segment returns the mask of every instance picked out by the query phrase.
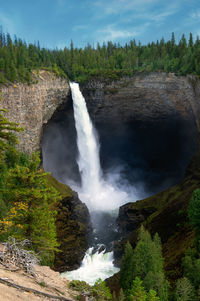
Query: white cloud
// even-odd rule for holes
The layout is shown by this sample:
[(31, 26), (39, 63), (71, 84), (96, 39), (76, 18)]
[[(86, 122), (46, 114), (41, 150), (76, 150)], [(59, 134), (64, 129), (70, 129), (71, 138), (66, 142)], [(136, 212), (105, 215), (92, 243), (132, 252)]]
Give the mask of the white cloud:
[(142, 34), (149, 25), (149, 23), (146, 23), (141, 26), (140, 26), (128, 29), (130, 30), (125, 30), (116, 28), (114, 24), (106, 26), (106, 27), (97, 31), (98, 41), (101, 42), (114, 41), (118, 39), (134, 38), (137, 36)]
[(158, 23), (165, 21), (168, 17), (174, 15), (176, 12), (177, 14), (178, 9), (177, 5), (173, 4), (175, 5), (168, 6), (168, 8), (163, 10), (158, 10), (152, 13), (151, 12), (140, 15), (136, 15), (137, 18), (142, 18), (146, 20), (153, 21), (157, 22)]
[(151, 18), (153, 20), (157, 22), (163, 21), (168, 17), (176, 13), (176, 10), (170, 10), (168, 11), (163, 12), (156, 14), (152, 15)]
[(95, 8), (95, 17), (98, 19), (104, 19), (108, 15), (114, 15), (118, 14), (118, 24), (122, 23), (127, 24), (137, 20), (143, 22), (153, 22), (160, 23), (166, 20), (169, 16), (173, 15), (179, 11), (180, 7), (180, 0), (176, 0), (171, 4), (167, 4), (163, 3), (162, 7), (156, 7), (155, 5), (161, 2), (161, 0), (131, 0), (133, 1), (127, 0), (112, 0), (105, 2), (100, 0), (96, 0), (93, 4)]
[(200, 10), (196, 10), (198, 11), (191, 13), (190, 17), (193, 19), (198, 19), (200, 22)]
[(93, 5), (103, 10), (104, 12), (104, 14), (110, 15), (122, 13), (127, 12), (131, 10), (132, 11), (144, 10), (146, 9), (146, 5), (149, 5), (154, 4), (159, 2), (159, 0), (131, 0), (133, 1), (127, 0), (119, 0), (101, 1), (97, 0), (93, 2)]
[(132, 32), (124, 30), (118, 30), (111, 27), (113, 26), (106, 26), (108, 27), (102, 30), (99, 30), (99, 33), (102, 34), (104, 40), (108, 41), (109, 40), (121, 39), (130, 37), (136, 34), (135, 32)]

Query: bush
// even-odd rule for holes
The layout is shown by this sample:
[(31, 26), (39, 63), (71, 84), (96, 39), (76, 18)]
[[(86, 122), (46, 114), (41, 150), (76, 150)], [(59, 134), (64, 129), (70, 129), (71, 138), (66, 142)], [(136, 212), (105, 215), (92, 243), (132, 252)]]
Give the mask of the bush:
[(69, 288), (74, 289), (72, 290), (83, 292), (90, 291), (91, 287), (87, 282), (78, 280), (73, 280), (69, 282)]
[(106, 285), (105, 282), (100, 279), (99, 279), (95, 282), (94, 286), (90, 286), (87, 282), (83, 281), (75, 280), (70, 281), (69, 286), (72, 289), (83, 293), (87, 292), (88, 293), (96, 299), (94, 300), (112, 300), (112, 296), (109, 289)]

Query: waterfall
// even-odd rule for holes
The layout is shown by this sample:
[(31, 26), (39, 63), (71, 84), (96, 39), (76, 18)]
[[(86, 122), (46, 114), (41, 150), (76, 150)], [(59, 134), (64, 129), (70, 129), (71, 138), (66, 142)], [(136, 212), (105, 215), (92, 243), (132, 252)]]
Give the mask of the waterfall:
[(100, 278), (101, 280), (105, 280), (105, 279), (110, 277), (115, 273), (119, 272), (119, 268), (113, 266), (113, 252), (109, 252), (105, 253), (104, 251), (100, 252), (97, 252), (93, 254), (93, 248), (89, 248), (87, 251), (83, 260), (80, 268), (76, 270), (69, 272), (62, 273), (62, 277), (65, 277), (70, 280), (80, 280), (85, 281), (91, 285), (92, 285)]
[[(78, 193), (81, 200), (86, 203), (90, 211), (94, 228), (94, 240), (92, 244), (95, 248), (91, 246), (86, 253), (80, 268), (73, 271), (63, 273), (61, 277), (66, 277), (69, 279), (84, 280), (90, 284), (94, 284), (96, 280), (100, 278), (103, 280), (111, 276), (120, 270), (113, 265), (113, 252), (106, 252), (106, 246), (102, 252), (100, 246), (104, 242), (102, 237), (108, 235), (110, 230), (111, 235), (109, 236), (111, 245), (112, 245), (113, 234), (112, 230), (115, 231), (115, 229), (110, 229), (110, 224), (106, 224), (107, 218), (104, 219), (105, 212), (111, 215), (116, 214), (118, 207), (127, 201), (128, 194), (115, 185), (104, 178), (100, 163), (99, 154), (99, 142), (97, 133), (89, 116), (85, 100), (79, 89), (79, 85), (76, 83), (70, 83), (73, 101), (74, 115), (77, 136), (78, 156), (77, 161), (81, 178), (81, 187), (72, 186)], [(105, 235), (98, 235), (101, 231), (105, 233)], [(94, 254), (94, 250), (97, 250)]]
[(85, 100), (81, 92), (77, 83), (70, 83), (72, 93), (74, 113), (75, 125), (77, 133), (77, 143), (79, 155), (77, 161), (81, 177), (81, 181), (82, 183), (81, 188), (76, 188), (82, 201), (86, 203), (90, 211), (97, 210), (106, 211), (113, 210), (117, 208), (124, 203), (127, 199), (127, 193), (118, 189), (113, 185), (109, 183), (103, 179), (99, 156), (99, 145), (98, 136), (89, 116)]
[[(80, 175), (81, 173), (82, 189), (83, 193), (85, 193), (89, 199), (89, 202), (96, 197), (96, 193), (99, 192), (100, 188), (101, 170), (99, 156), (99, 146), (98, 139), (88, 113), (86, 105), (85, 100), (80, 91), (78, 83), (70, 83), (72, 93), (74, 112), (75, 125), (77, 133), (77, 143), (79, 154), (78, 160), (77, 162), (79, 167)], [(88, 204), (89, 206), (92, 204)]]

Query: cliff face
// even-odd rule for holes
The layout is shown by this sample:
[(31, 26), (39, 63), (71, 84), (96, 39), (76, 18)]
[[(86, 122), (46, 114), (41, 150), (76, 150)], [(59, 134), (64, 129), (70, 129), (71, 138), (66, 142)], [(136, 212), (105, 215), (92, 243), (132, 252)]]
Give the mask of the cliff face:
[[(197, 145), (198, 137), (200, 130), (200, 81), (192, 76), (182, 77), (178, 77), (172, 74), (158, 73), (151, 73), (146, 75), (142, 74), (131, 78), (124, 78), (120, 80), (107, 82), (107, 81), (92, 80), (82, 87), (84, 95), (86, 96), (88, 107), (93, 120), (98, 128), (100, 123), (105, 123), (108, 132), (113, 123), (112, 131), (114, 134), (116, 127), (119, 134), (125, 123), (129, 123), (133, 132), (135, 129), (134, 122), (137, 121), (141, 127), (147, 128), (154, 125), (153, 130), (160, 128), (162, 133), (165, 123), (171, 130), (170, 135), (177, 132), (181, 133), (177, 138), (177, 140), (184, 136), (182, 143), (179, 145), (181, 150), (191, 149), (192, 151), (188, 153), (188, 160), (184, 167), (186, 167)], [(181, 259), (186, 249), (191, 246), (194, 238), (194, 234), (187, 222), (187, 207), (193, 191), (200, 186), (200, 147), (193, 158), (186, 171), (184, 179), (174, 186), (160, 193), (141, 201), (126, 204), (120, 208), (119, 215), (117, 220), (120, 239), (115, 241), (114, 248), (116, 263), (120, 264), (120, 260), (123, 254), (125, 244), (128, 239), (133, 246), (137, 243), (138, 228), (143, 224), (154, 235), (157, 231), (160, 236), (163, 244), (163, 252), (165, 259), (165, 265), (169, 279), (173, 280), (181, 276)], [(163, 139), (158, 143), (163, 143), (164, 140), (168, 138), (163, 130)], [(168, 152), (175, 155), (174, 150), (169, 148)], [(143, 136), (144, 140), (148, 140), (148, 136)], [(181, 153), (177, 156), (177, 160), (181, 158)], [(156, 154), (156, 160), (159, 160), (159, 154)], [(151, 144), (156, 143), (152, 139)], [(146, 151), (151, 151), (149, 147)]]
[[(168, 120), (169, 122), (176, 121), (170, 126), (177, 132), (177, 123), (182, 120), (181, 126), (182, 132), (189, 130), (187, 136), (191, 137), (190, 141), (186, 139), (181, 148), (186, 150), (188, 146), (194, 149), (194, 145), (200, 130), (200, 81), (191, 76), (183, 77), (177, 77), (173, 74), (157, 73), (152, 73), (145, 76), (140, 75), (130, 79), (129, 78), (109, 83), (97, 81), (90, 81), (87, 85), (83, 87), (83, 91), (86, 97), (89, 109), (94, 121), (98, 125), (99, 122), (105, 122), (109, 127), (111, 123), (121, 124), (135, 120), (142, 122), (143, 127), (154, 124), (162, 127), (163, 123)], [(173, 280), (181, 276), (181, 259), (186, 249), (191, 246), (194, 238), (194, 233), (187, 223), (187, 207), (193, 191), (200, 186), (200, 165), (199, 163), (200, 151), (199, 147), (196, 153), (188, 167), (184, 178), (180, 183), (166, 190), (147, 199), (139, 201), (135, 203), (129, 203), (119, 208), (119, 215), (117, 220), (120, 236), (120, 240), (115, 242), (114, 247), (116, 262), (119, 263), (123, 253), (126, 241), (129, 240), (134, 246), (137, 241), (137, 236), (139, 228), (143, 223), (153, 236), (157, 231), (160, 236), (163, 244), (163, 252), (165, 259), (165, 265), (169, 279)]]
[[(189, 120), (199, 128), (200, 105), (199, 101), (200, 89), (200, 82), (191, 76), (185, 77), (178, 77), (172, 74), (160, 73), (151, 73), (146, 75), (136, 75), (132, 78), (123, 78), (119, 80), (112, 81), (102, 80), (91, 80), (81, 87), (83, 93), (86, 98), (87, 105), (91, 116), (95, 123), (104, 122), (107, 124), (112, 123), (118, 124), (134, 120), (155, 122), (158, 120), (166, 120), (170, 116), (179, 119)], [(8, 109), (7, 117), (12, 121), (20, 123), (26, 130), (19, 135), (21, 149), (29, 153), (39, 149), (43, 129), (43, 125), (47, 123), (58, 109), (62, 109), (62, 105), (67, 103), (71, 97), (68, 82), (56, 77), (51, 73), (46, 71), (40, 71), (40, 75), (37, 78), (37, 84), (20, 84), (5, 86), (1, 87), (2, 95), (1, 106)]]
[(55, 255), (54, 269), (60, 272), (63, 272), (67, 270), (71, 270), (75, 269), (79, 267), (82, 260), (88, 247), (88, 238), (89, 234), (92, 230), (89, 212), (85, 204), (80, 201), (76, 192), (72, 191), (69, 187), (59, 182), (50, 175), (47, 176), (49, 184), (55, 188), (62, 196), (62, 200), (58, 202), (55, 208), (57, 212), (56, 219), (57, 238), (59, 244), (58, 251)]
[[(171, 163), (172, 172), (180, 167), (174, 165), (176, 161), (183, 157), (179, 163), (181, 167), (187, 165), (196, 146), (198, 134), (200, 130), (200, 81), (193, 76), (179, 77), (172, 74), (158, 73), (136, 75), (132, 78), (123, 78), (119, 80), (93, 79), (81, 86), (82, 91), (85, 96), (90, 115), (100, 135), (103, 163), (121, 159), (132, 169), (136, 166), (132, 152), (138, 140), (132, 135), (137, 125), (141, 134), (142, 147), (137, 151), (147, 157), (148, 166), (156, 171), (166, 169), (166, 171)], [(169, 273), (180, 263), (180, 259), (186, 248), (191, 243), (193, 236), (191, 230), (184, 222), (186, 218), (186, 208), (192, 192), (199, 184), (200, 164), (197, 164), (200, 150), (188, 168), (185, 178), (180, 184), (150, 198), (136, 203), (130, 203), (121, 208), (118, 220), (119, 230), (121, 234), (122, 242), (115, 242), (115, 254), (118, 259), (122, 255), (124, 242), (129, 238), (134, 245), (136, 241), (137, 229), (144, 222), (152, 234), (158, 231), (164, 244), (164, 254), (167, 259), (166, 264)], [(63, 149), (71, 169), (70, 174), (75, 174), (77, 150), (75, 138), (75, 128), (70, 122), (74, 122), (72, 116), (73, 111), (68, 82), (58, 79), (47, 72), (41, 72), (40, 77), (37, 84), (31, 85), (21, 84), (2, 88), (2, 105), (9, 110), (7, 114), (9, 120), (19, 122), (26, 130), (20, 134), (20, 148), (28, 153), (39, 149), (44, 124), (53, 119), (55, 124), (59, 124), (65, 120), (63, 131), (65, 133), (70, 132)], [(73, 209), (80, 207), (74, 198), (74, 206), (71, 198), (63, 198), (63, 202), (59, 209), (60, 221), (56, 224), (59, 230), (62, 253), (58, 254), (56, 264), (58, 269), (66, 268), (70, 266), (69, 260), (73, 260), (72, 267), (77, 267), (87, 247), (86, 234), (89, 230), (88, 214), (84, 206), (79, 210)], [(55, 158), (59, 159), (53, 167), (59, 170), (54, 173), (59, 175), (60, 169), (64, 175), (66, 173), (59, 167), (59, 163), (63, 169), (61, 147), (55, 144), (55, 157), (47, 157), (46, 161), (53, 162)], [(178, 151), (176, 155), (172, 147), (178, 140), (182, 141), (177, 146)], [(157, 164), (161, 150), (166, 157), (161, 157), (161, 161)], [(61, 118), (58, 113), (62, 111), (62, 105), (66, 110)], [(81, 227), (83, 216), (81, 212), (85, 212), (86, 219)], [(52, 139), (52, 135), (47, 141), (48, 148)], [(187, 240), (184, 240), (182, 228), (186, 234)], [(175, 158), (167, 158), (167, 153)], [(152, 132), (160, 136), (151, 136)], [(179, 153), (179, 149), (187, 154)], [(73, 259), (74, 254), (79, 260)], [(144, 134), (143, 128), (148, 129)], [(125, 138), (126, 144), (121, 143)], [(171, 134), (175, 137), (170, 140)], [(76, 250), (82, 250), (74, 252), (74, 245)], [(116, 152), (121, 147), (120, 153)], [(182, 242), (187, 242), (184, 247)], [(85, 235), (83, 240), (80, 238)], [(149, 174), (145, 180), (149, 178)]]
[(20, 134), (19, 133), (20, 149), (28, 153), (39, 150), (40, 148), (40, 142), (44, 124), (47, 123), (55, 111), (67, 101), (69, 94), (69, 85), (67, 81), (58, 78), (51, 73), (46, 71), (40, 71), (40, 75), (36, 79), (38, 84), (20, 84), (5, 86), (1, 87), (2, 95), (1, 107), (8, 109), (8, 111), (6, 115), (10, 121), (17, 122), (26, 129)]
[(187, 169), (184, 179), (176, 185), (171, 187), (164, 191), (154, 195), (146, 199), (138, 201), (134, 203), (129, 203), (121, 207), (120, 206), (119, 215), (117, 220), (118, 226), (118, 230), (121, 236), (119, 241), (115, 241), (114, 250), (116, 261), (119, 265), (123, 254), (125, 245), (128, 239), (134, 247), (138, 237), (138, 231), (142, 223), (149, 232), (153, 235), (158, 232), (163, 245), (163, 253), (165, 261), (165, 267), (168, 277), (172, 282), (182, 276), (181, 260), (185, 252), (193, 243), (195, 235), (188, 222), (187, 213), (187, 208), (193, 192), (196, 189), (200, 187), (200, 149), (198, 146), (198, 149)]
[(86, 98), (88, 107), (91, 115), (96, 122), (104, 120), (107, 122), (113, 122), (118, 123), (133, 119), (138, 120), (150, 120), (155, 121), (159, 119), (164, 119), (174, 115), (181, 116), (186, 119), (194, 119), (199, 125), (199, 118), (200, 106), (199, 102), (200, 88), (200, 82), (191, 76), (183, 77), (178, 77), (173, 74), (159, 73), (152, 73), (145, 75), (136, 75), (132, 78), (123, 78), (119, 80), (106, 82), (106, 80), (90, 80), (87, 84), (82, 87), (83, 93)]

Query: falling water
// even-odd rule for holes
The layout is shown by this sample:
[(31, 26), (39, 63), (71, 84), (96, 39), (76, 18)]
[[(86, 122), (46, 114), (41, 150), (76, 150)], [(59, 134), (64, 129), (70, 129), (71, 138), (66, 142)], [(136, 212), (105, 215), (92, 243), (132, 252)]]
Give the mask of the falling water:
[(110, 277), (115, 273), (116, 273), (120, 270), (119, 269), (113, 265), (113, 252), (109, 252), (105, 253), (105, 251), (93, 253), (93, 248), (89, 248), (87, 251), (83, 260), (80, 268), (76, 270), (70, 272), (66, 272), (62, 274), (62, 277), (67, 277), (67, 279), (74, 280), (80, 280), (85, 281), (91, 285), (92, 285), (96, 282), (95, 281), (99, 279), (103, 280)]
[(90, 119), (86, 105), (85, 100), (80, 91), (78, 83), (71, 83), (70, 85), (72, 93), (74, 112), (75, 123), (77, 134), (77, 143), (79, 154), (78, 160), (77, 161), (79, 168), (82, 183), (81, 188), (76, 188), (82, 201), (86, 203), (90, 211), (96, 210), (100, 210), (105, 211), (114, 210), (127, 201), (128, 194), (120, 190), (103, 179), (99, 156), (99, 146), (98, 137)]
[[(90, 119), (84, 97), (82, 95), (80, 91), (78, 83), (71, 83), (70, 85), (72, 93), (74, 112), (75, 125), (77, 134), (77, 143), (79, 155), (78, 156), (77, 161), (81, 178), (81, 187), (73, 187), (78, 191), (80, 199), (87, 204), (93, 218), (93, 226), (98, 228), (97, 221), (93, 212), (113, 212), (121, 205), (127, 201), (128, 194), (116, 187), (116, 185), (110, 183), (104, 179), (100, 164), (99, 153), (99, 143), (97, 134)], [(80, 268), (74, 271), (63, 273), (62, 276), (71, 279), (84, 280), (93, 285), (95, 281), (100, 278), (103, 280), (117, 272), (119, 269), (113, 266), (113, 252), (97, 251), (93, 254), (93, 248), (90, 248), (86, 253)], [(100, 230), (96, 228), (97, 232)]]

